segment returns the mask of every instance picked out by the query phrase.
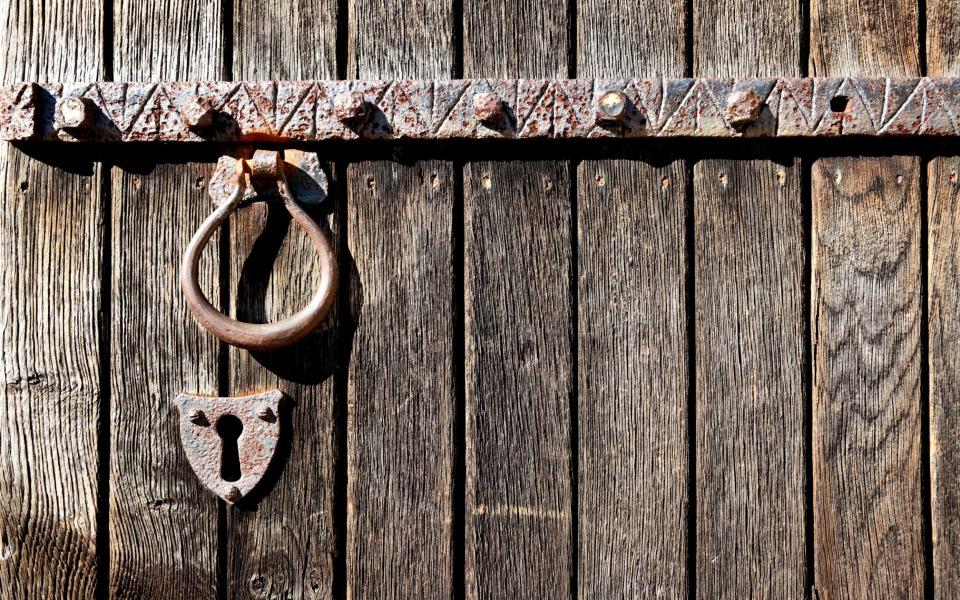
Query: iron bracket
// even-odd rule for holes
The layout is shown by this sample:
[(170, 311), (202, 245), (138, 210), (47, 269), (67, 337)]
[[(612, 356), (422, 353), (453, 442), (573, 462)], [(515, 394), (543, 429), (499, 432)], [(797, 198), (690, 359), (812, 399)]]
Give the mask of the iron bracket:
[(331, 140), (572, 139), (667, 137), (741, 138), (855, 136), (957, 136), (960, 111), (960, 78), (911, 78), (573, 79), (569, 80), (513, 79), (349, 81), (341, 80), (233, 82), (59, 83), (24, 83), (0, 87), (0, 138), (11, 141), (74, 142), (305, 142)]

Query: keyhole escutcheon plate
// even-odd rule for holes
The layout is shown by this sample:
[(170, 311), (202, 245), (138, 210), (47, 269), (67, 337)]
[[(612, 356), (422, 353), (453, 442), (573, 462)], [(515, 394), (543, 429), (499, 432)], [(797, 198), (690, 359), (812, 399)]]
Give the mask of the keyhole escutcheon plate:
[[(204, 486), (229, 503), (234, 504), (247, 495), (259, 484), (274, 458), (280, 434), (279, 407), (283, 394), (279, 389), (256, 394), (237, 397), (223, 397), (203, 396), (183, 393), (176, 396), (175, 403), (179, 411), (181, 442), (191, 467)], [(236, 440), (236, 450), (239, 463), (239, 478), (230, 481), (223, 478), (224, 440), (216, 425), (224, 417), (234, 417), (240, 421), (242, 428)]]

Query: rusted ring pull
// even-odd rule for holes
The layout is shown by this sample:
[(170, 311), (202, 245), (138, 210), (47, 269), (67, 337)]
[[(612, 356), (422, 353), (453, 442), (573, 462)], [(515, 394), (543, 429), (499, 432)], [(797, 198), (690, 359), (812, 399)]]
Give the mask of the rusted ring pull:
[[(257, 151), (253, 159), (237, 161), (236, 188), (227, 200), (221, 203), (201, 225), (191, 240), (181, 261), (179, 279), (187, 305), (200, 325), (222, 341), (235, 346), (251, 350), (271, 350), (291, 345), (307, 335), (319, 325), (331, 309), (335, 296), (337, 280), (337, 266), (332, 244), (320, 226), (303, 209), (294, 198), (284, 174), (279, 154), (271, 151)], [(203, 250), (220, 225), (243, 201), (246, 188), (245, 173), (248, 169), (253, 180), (275, 179), (277, 189), (286, 209), (294, 221), (306, 231), (320, 260), (321, 279), (318, 288), (309, 302), (303, 309), (288, 318), (272, 323), (261, 324), (240, 322), (221, 313), (205, 298), (198, 281), (199, 262)]]

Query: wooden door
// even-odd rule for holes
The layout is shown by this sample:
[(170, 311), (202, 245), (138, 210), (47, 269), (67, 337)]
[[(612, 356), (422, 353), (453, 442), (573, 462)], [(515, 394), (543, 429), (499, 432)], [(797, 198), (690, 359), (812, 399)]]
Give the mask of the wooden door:
[[(952, 599), (960, 595), (960, 324), (960, 162), (952, 145), (880, 141), (710, 144), (640, 140), (626, 144), (401, 144), (317, 150), (331, 179), (331, 209), (314, 213), (333, 231), (342, 276), (337, 306), (317, 332), (288, 350), (257, 354), (220, 344), (193, 322), (176, 283), (178, 257), (210, 208), (206, 188), (220, 147), (40, 152), (6, 144), (0, 152), (0, 333), (4, 376), (0, 402), (0, 598), (921, 598)], [(293, 0), (11, 0), (0, 9), (3, 81), (371, 79), (862, 76), (960, 76), (960, 8), (953, 0), (731, 0)], [(254, 496), (232, 507), (202, 489), (181, 450), (174, 396), (180, 392), (231, 395), (273, 387), (287, 393), (279, 460)], [(321, 276), (306, 236), (281, 214), (253, 206), (234, 216), (205, 256), (200, 279), (213, 300), (238, 319), (267, 321), (294, 312)]]

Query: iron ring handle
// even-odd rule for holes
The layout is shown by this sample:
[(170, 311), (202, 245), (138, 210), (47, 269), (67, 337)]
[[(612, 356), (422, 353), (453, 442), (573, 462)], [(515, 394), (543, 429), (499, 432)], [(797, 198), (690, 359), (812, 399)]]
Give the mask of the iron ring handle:
[(203, 250), (220, 225), (240, 204), (244, 197), (245, 185), (243, 172), (238, 172), (236, 190), (230, 198), (219, 206), (201, 225), (189, 243), (180, 264), (179, 281), (188, 307), (199, 324), (219, 339), (229, 344), (250, 350), (271, 350), (289, 346), (307, 335), (319, 325), (330, 311), (335, 297), (337, 278), (336, 258), (331, 242), (321, 228), (294, 199), (282, 174), (278, 179), (277, 186), (286, 209), (290, 215), (306, 232), (320, 260), (321, 279), (315, 293), (307, 305), (294, 315), (276, 322), (261, 324), (241, 322), (223, 314), (207, 300), (198, 282), (199, 262)]

